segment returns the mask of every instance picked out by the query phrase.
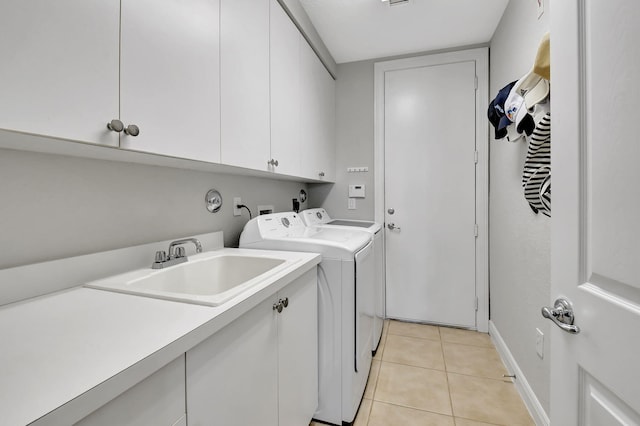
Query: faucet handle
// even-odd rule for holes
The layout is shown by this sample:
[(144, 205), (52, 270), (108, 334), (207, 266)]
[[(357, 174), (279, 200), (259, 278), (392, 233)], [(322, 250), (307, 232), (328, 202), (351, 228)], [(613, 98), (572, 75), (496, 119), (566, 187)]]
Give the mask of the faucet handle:
[(162, 251), (157, 251), (155, 254), (155, 262), (158, 263), (164, 262), (168, 259), (167, 258), (166, 252), (161, 250)]
[(185, 257), (186, 254), (185, 249), (184, 247), (176, 247), (175, 252), (175, 258), (180, 258)]

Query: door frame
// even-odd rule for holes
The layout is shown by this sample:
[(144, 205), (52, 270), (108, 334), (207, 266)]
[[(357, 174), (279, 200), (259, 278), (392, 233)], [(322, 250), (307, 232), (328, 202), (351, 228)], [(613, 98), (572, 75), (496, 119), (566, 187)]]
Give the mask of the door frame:
[[(485, 114), (488, 103), (488, 47), (418, 56), (374, 63), (374, 171), (375, 193), (374, 203), (375, 221), (386, 227), (384, 209), (385, 205), (384, 116), (385, 72), (459, 62), (475, 61), (477, 81), (476, 102), (476, 149), (478, 156), (476, 171), (476, 222), (478, 226), (478, 235), (476, 241), (476, 296), (478, 300), (476, 315), (476, 327), (479, 332), (488, 332), (489, 323), (488, 244), (488, 170), (489, 150), (488, 121)], [(474, 152), (469, 152), (469, 161), (474, 162)]]

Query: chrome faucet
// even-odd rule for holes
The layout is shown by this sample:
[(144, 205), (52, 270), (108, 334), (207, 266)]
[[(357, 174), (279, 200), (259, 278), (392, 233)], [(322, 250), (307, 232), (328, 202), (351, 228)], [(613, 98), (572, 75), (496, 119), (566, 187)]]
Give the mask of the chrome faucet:
[(190, 242), (194, 244), (196, 248), (196, 253), (201, 253), (202, 251), (202, 246), (200, 242), (195, 238), (187, 238), (185, 239), (177, 240), (170, 243), (168, 251), (168, 257), (170, 258), (174, 257), (174, 247)]
[(185, 239), (177, 240), (170, 243), (168, 250), (168, 253), (164, 251), (157, 251), (155, 255), (155, 260), (152, 265), (152, 269), (160, 269), (186, 262), (188, 259), (186, 256), (184, 247), (179, 247), (180, 245), (191, 242), (196, 246), (196, 253), (202, 253), (202, 246), (199, 240), (195, 238), (187, 238)]

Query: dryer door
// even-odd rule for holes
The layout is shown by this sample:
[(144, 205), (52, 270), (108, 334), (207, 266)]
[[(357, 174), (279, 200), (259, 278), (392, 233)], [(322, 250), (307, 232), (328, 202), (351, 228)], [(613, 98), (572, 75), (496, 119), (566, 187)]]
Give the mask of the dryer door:
[(373, 337), (373, 321), (375, 314), (374, 301), (375, 295), (374, 290), (375, 276), (375, 260), (373, 246), (373, 242), (369, 242), (363, 249), (356, 253), (355, 258), (355, 284), (354, 288), (355, 292), (354, 298), (355, 302), (355, 363), (354, 367), (356, 372), (361, 372), (367, 375), (371, 364), (371, 352)]

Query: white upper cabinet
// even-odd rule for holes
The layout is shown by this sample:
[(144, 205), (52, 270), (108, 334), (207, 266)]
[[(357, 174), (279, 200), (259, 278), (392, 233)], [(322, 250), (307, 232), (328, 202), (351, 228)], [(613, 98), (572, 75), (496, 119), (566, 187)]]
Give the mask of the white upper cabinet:
[[(335, 84), (327, 70), (277, 0), (112, 0), (94, 1), (72, 0), (2, 0), (0, 4), (0, 57), (0, 129), (116, 147), (174, 157), (228, 165), (315, 180), (333, 181), (335, 174)], [(68, 151), (59, 144), (51, 143), (51, 152)]]
[(335, 127), (335, 81), (323, 66), (318, 71), (318, 76), (321, 92), (318, 99), (321, 104), (320, 127), (321, 134), (318, 149), (318, 156), (319, 162), (318, 167), (318, 178), (321, 180), (334, 181), (336, 172), (335, 161), (336, 142)]
[(300, 111), (301, 103), (301, 71), (300, 46), (304, 41), (300, 32), (276, 0), (271, 0), (270, 51), (271, 115), (271, 157), (279, 164), (273, 167), (274, 172), (290, 175), (302, 175), (303, 166), (301, 162), (300, 152), (303, 147), (301, 143)]
[(0, 128), (81, 141), (118, 146), (118, 135), (106, 129), (106, 123), (119, 117), (118, 102), (119, 31), (120, 6), (118, 1), (111, 0), (99, 1), (71, 0), (3, 0), (0, 4), (0, 58)]
[(301, 101), (301, 142), (305, 147), (301, 153), (301, 160), (304, 167), (303, 177), (319, 180), (333, 181), (335, 177), (335, 82), (308, 43), (304, 42), (301, 46), (301, 86), (302, 90)]
[(259, 170), (269, 170), (270, 150), (269, 47), (269, 13), (270, 0), (221, 0), (220, 14), (221, 86), (221, 163)]
[(121, 81), (120, 95), (121, 119), (125, 126), (136, 125), (141, 130), (137, 137), (121, 132), (121, 148), (130, 149), (210, 162), (219, 162), (220, 158), (219, 4), (219, 0), (186, 0), (177, 2), (169, 0), (122, 0)]

